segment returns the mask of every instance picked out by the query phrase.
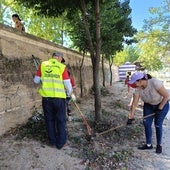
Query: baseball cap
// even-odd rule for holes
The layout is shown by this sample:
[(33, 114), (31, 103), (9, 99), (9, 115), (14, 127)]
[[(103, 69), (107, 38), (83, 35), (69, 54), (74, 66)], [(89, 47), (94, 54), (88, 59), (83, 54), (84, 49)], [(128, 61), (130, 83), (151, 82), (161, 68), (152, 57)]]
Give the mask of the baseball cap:
[(62, 57), (61, 63), (65, 63), (65, 59), (63, 57), (63, 53), (56, 51), (58, 52), (54, 52), (52, 56), (54, 57), (55, 56)]
[(63, 57), (63, 53), (56, 51), (58, 52), (54, 52), (52, 56), (56, 56)]
[(139, 72), (134, 73), (131, 77), (131, 80), (127, 83), (129, 84), (133, 84), (134, 83), (138, 80), (142, 79), (145, 75), (146, 74)]

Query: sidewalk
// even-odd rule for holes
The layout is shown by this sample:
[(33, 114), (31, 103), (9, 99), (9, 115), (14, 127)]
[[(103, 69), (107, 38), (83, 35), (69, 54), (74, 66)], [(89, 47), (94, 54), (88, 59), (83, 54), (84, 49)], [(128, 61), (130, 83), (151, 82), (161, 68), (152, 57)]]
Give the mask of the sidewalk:
[(163, 147), (164, 145), (163, 150), (163, 154), (170, 157), (170, 119), (168, 120), (169, 119), (165, 119), (163, 127), (163, 139), (162, 143), (163, 141)]

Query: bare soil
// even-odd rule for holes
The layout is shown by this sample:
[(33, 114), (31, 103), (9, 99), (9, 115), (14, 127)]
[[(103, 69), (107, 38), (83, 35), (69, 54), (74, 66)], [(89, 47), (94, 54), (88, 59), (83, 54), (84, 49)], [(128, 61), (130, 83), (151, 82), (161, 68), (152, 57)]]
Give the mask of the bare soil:
[[(43, 116), (41, 108), (37, 108), (33, 116), (28, 120), (27, 124), (21, 125), (11, 130), (0, 138), (0, 170), (115, 170), (165, 170), (170, 169), (170, 143), (168, 143), (170, 135), (170, 125), (169, 120), (166, 120), (164, 126), (165, 131), (163, 139), (164, 142), (163, 153), (159, 155), (156, 154), (154, 149), (150, 151), (139, 151), (136, 147), (145, 141), (142, 120), (142, 108), (140, 105), (137, 109), (135, 117), (136, 119), (134, 125), (126, 125), (127, 118), (129, 111), (128, 105), (132, 94), (125, 98), (126, 92), (126, 87), (123, 82), (116, 82), (110, 87), (102, 88), (102, 121), (94, 124), (94, 102), (93, 95), (90, 95), (78, 100), (77, 103), (81, 111), (85, 116), (92, 130), (92, 137), (88, 135), (86, 127), (83, 122), (79, 112), (73, 105), (73, 121), (67, 123), (68, 141), (68, 145), (60, 150), (58, 150), (47, 145), (48, 141), (47, 140)], [(155, 145), (155, 135), (154, 137), (154, 147)]]

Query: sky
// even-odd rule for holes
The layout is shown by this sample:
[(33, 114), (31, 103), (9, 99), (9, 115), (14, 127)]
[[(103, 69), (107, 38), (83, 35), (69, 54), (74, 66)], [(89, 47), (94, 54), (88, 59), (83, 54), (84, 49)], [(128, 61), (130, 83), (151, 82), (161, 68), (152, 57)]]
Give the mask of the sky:
[(132, 15), (131, 13), (132, 20), (132, 24), (134, 28), (138, 29), (138, 31), (142, 29), (142, 27), (144, 24), (143, 20), (146, 19), (148, 19), (150, 15), (149, 12), (149, 8), (152, 7), (158, 7), (162, 5), (160, 4), (164, 1), (162, 0), (130, 0), (130, 6), (132, 9)]

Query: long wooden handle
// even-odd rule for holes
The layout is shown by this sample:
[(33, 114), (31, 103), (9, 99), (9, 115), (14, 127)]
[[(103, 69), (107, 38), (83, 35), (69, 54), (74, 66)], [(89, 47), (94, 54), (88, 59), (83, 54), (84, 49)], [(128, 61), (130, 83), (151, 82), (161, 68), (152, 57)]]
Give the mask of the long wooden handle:
[(84, 115), (81, 111), (76, 102), (73, 101), (73, 102), (80, 114), (86, 126), (88, 133), (88, 135), (92, 136), (90, 135), (92, 135), (90, 126), (89, 125)]
[[(117, 129), (128, 125), (126, 124), (122, 124), (124, 125), (118, 125), (120, 126), (113, 127), (105, 131), (98, 133), (98, 135), (102, 135), (109, 132)], [(155, 115), (155, 113), (151, 113), (153, 114), (150, 114), (146, 116), (139, 118), (136, 120), (144, 119)]]

